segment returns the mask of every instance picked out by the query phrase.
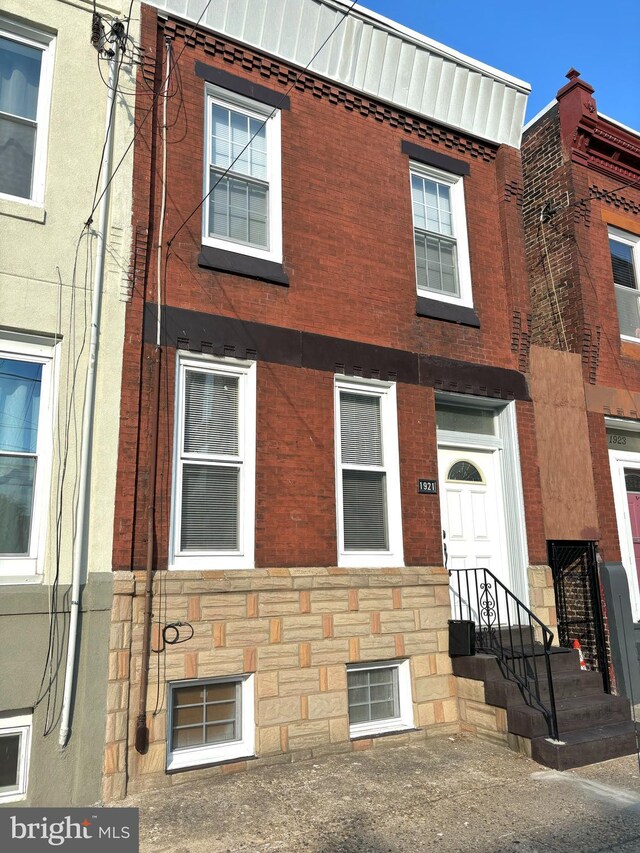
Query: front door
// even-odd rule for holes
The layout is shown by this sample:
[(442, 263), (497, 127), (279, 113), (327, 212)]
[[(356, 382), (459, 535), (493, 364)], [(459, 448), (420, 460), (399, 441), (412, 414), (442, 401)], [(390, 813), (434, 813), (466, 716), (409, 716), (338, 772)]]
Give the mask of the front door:
[[(504, 517), (499, 466), (499, 451), (495, 449), (474, 449), (442, 447), (438, 451), (438, 458), (444, 550), (447, 568), (451, 570), (480, 568), (489, 570), (508, 588), (510, 587), (505, 542)], [(461, 598), (464, 612), (469, 608), (474, 619), (478, 624), (478, 608), (482, 608), (484, 617), (491, 610), (491, 619), (497, 624), (507, 624), (506, 598), (492, 583), (489, 589), (479, 587), (487, 579), (483, 573), (460, 576), (454, 572), (451, 581), (453, 618), (460, 618)], [(479, 585), (477, 591), (474, 584), (477, 578)]]

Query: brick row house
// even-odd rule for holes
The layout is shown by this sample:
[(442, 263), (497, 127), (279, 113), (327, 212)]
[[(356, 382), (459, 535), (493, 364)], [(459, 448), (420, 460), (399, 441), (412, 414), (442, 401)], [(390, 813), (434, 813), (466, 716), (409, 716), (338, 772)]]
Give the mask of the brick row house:
[[(545, 534), (550, 543), (550, 560), (556, 574), (561, 641), (582, 633), (589, 663), (609, 672), (614, 689), (632, 698), (640, 694), (640, 553), (639, 480), (640, 466), (640, 321), (638, 291), (640, 284), (640, 134), (599, 112), (592, 87), (573, 68), (555, 100), (528, 124), (523, 133), (522, 151), (525, 180), (524, 217), (532, 301), (532, 393), (535, 403)], [(592, 613), (603, 610), (603, 626), (594, 623)]]
[(141, 6), (141, 45), (146, 59), (139, 74), (134, 163), (135, 288), (127, 310), (113, 563), (116, 572), (110, 650), (104, 795), (107, 800), (190, 778), (464, 730), (506, 740), (504, 713), (485, 705), (480, 682), (454, 677), (448, 652), (449, 570), (483, 565), (548, 625), (555, 626), (554, 588), (548, 566), (533, 409), (528, 382), (531, 313), (521, 213), (522, 185), (519, 143), (528, 85), (359, 8), (304, 0), (293, 18), (271, 1), (212, 4), (199, 19), (184, 18), (184, 4), (167, 0)]

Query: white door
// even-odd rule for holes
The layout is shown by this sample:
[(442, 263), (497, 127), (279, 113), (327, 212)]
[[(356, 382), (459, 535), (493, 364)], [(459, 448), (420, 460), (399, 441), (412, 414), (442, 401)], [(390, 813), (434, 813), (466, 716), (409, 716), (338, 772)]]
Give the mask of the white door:
[[(438, 458), (444, 550), (448, 569), (488, 569), (509, 589), (509, 569), (506, 558), (504, 519), (498, 455), (499, 451), (495, 449), (442, 448), (438, 449)], [(504, 594), (483, 572), (462, 574), (453, 571), (450, 582), (453, 618), (472, 618), (478, 624), (479, 608), (482, 612), (482, 622), (494, 624), (507, 624), (506, 600)], [(488, 582), (490, 587), (481, 586)]]

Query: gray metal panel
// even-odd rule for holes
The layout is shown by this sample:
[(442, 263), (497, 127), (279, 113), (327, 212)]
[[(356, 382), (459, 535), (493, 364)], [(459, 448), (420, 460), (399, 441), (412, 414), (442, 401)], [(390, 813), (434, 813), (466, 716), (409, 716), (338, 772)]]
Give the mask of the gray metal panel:
[[(527, 84), (390, 22), (358, 5), (342, 23), (348, 6), (328, 0), (217, 0), (206, 9), (200, 27), (226, 35), (300, 67), (305, 67), (326, 78), (437, 122), (492, 142), (519, 147), (521, 132), (529, 88)], [(152, 6), (192, 23), (200, 18), (205, 0), (147, 0)], [(326, 45), (319, 49), (339, 23)]]

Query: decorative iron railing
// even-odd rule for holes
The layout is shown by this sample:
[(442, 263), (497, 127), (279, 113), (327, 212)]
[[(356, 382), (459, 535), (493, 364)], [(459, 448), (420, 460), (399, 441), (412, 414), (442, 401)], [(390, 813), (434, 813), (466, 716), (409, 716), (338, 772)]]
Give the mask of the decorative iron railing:
[[(551, 665), (551, 646), (554, 636), (553, 632), (494, 575), (485, 568), (449, 569), (452, 604), (454, 618), (473, 621), (475, 625), (476, 650), (496, 657), (506, 676), (520, 687), (526, 700), (542, 712), (548, 725), (550, 737), (558, 741), (558, 726)], [(539, 663), (543, 661), (545, 666), (541, 674)]]

